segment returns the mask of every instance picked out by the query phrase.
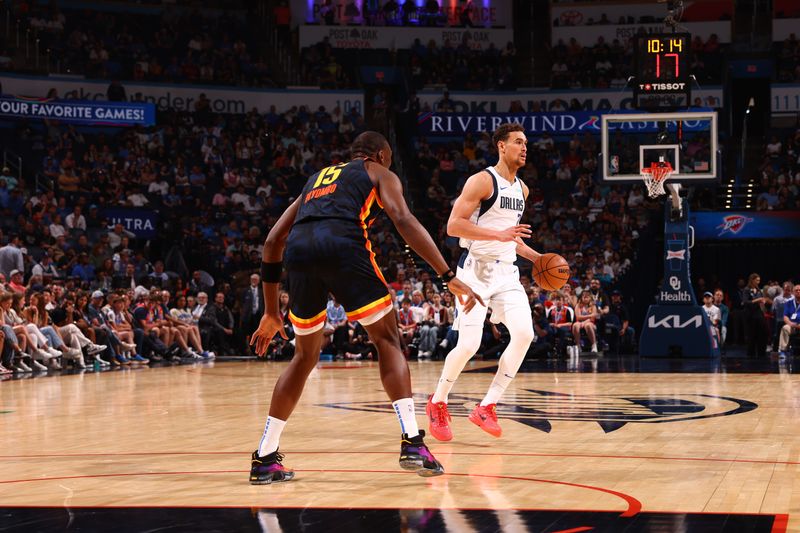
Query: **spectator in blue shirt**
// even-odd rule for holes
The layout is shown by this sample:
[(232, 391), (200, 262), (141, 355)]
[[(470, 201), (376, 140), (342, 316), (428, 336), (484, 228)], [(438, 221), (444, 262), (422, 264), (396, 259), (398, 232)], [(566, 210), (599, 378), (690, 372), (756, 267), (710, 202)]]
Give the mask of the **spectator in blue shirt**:
[(779, 341), (779, 353), (781, 357), (785, 357), (791, 335), (800, 333), (800, 283), (793, 286), (793, 297), (784, 301), (783, 325), (781, 329)]
[(784, 324), (783, 320), (784, 312), (785, 302), (793, 298), (793, 283), (789, 281), (785, 281), (782, 286), (783, 290), (781, 294), (776, 295), (773, 300), (771, 310), (772, 310), (774, 325), (772, 339), (773, 348), (778, 345), (780, 330)]
[(77, 277), (86, 282), (94, 280), (95, 276), (95, 268), (89, 261), (88, 253), (82, 252), (79, 255), (78, 263), (73, 268), (71, 274), (73, 277)]
[(322, 344), (327, 345), (329, 341), (333, 349), (337, 352), (341, 352), (348, 340), (348, 332), (346, 311), (336, 299), (332, 298), (327, 305), (327, 319), (324, 328), (325, 342)]
[(7, 184), (4, 180), (0, 179), (0, 208), (4, 209), (8, 208), (9, 204), (10, 196), (10, 191), (8, 188)]
[(10, 171), (9, 167), (3, 167), (2, 172), (0, 175), (0, 180), (4, 180), (7, 185), (7, 189), (10, 191), (14, 190), (18, 185), (18, 181), (16, 177), (12, 175), (11, 171)]
[(721, 346), (724, 346), (727, 334), (727, 323), (730, 311), (729, 307), (724, 302), (724, 294), (721, 289), (717, 289), (714, 293), (714, 305), (718, 307), (721, 315), (720, 322), (720, 328)]

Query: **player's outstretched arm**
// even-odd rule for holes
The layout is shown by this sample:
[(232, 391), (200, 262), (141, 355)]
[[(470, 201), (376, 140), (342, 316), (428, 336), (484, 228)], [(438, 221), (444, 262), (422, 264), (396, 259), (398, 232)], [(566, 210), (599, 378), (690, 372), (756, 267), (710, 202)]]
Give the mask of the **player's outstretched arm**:
[(447, 231), (450, 236), (474, 240), (510, 242), (518, 238), (531, 236), (530, 226), (526, 224), (521, 224), (499, 231), (480, 227), (470, 220), (471, 216), (480, 205), (482, 201), (491, 197), (493, 189), (492, 177), (485, 172), (481, 172), (471, 176), (467, 181), (461, 193), (455, 202), (448, 221)]
[[(370, 170), (378, 175), (376, 185), (384, 209), (403, 238), (413, 250), (421, 256), (427, 263), (431, 265), (439, 276), (446, 273), (450, 270), (448, 265), (438, 249), (431, 236), (410, 211), (403, 196), (402, 184), (397, 175), (385, 168), (374, 165)], [(463, 302), (466, 313), (474, 306), (476, 299), (482, 304), (484, 303), (466, 284), (454, 277), (448, 284), (448, 289)]]
[[(529, 260), (532, 262), (536, 262), (541, 257), (541, 253), (529, 246), (520, 238), (516, 238), (517, 245), (516, 250), (517, 255)], [(529, 193), (529, 190), (526, 184), (523, 182), (521, 183), (524, 197), (526, 201)]]
[[(265, 356), (268, 345), (277, 332), (284, 340), (288, 338), (283, 326), (283, 322), (279, 310), (279, 283), (262, 280), (265, 303), (265, 310), (259, 325), (251, 338), (251, 345), (255, 345), (256, 354), (260, 357)], [(285, 210), (268, 234), (262, 252), (262, 263), (281, 263), (286, 241), (299, 209), (301, 198), (298, 198)]]

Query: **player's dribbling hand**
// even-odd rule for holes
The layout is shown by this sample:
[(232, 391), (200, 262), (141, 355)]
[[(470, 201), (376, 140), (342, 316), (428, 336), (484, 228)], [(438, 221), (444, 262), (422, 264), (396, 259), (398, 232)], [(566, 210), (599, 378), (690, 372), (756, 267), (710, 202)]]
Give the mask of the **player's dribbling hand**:
[(259, 358), (265, 356), (270, 342), (277, 332), (283, 339), (288, 340), (288, 337), (285, 331), (282, 318), (277, 314), (264, 314), (261, 319), (258, 327), (251, 337), (250, 345), (254, 345), (256, 354)]
[(448, 290), (456, 296), (464, 307), (464, 312), (467, 313), (474, 307), (476, 301), (485, 306), (485, 304), (481, 298), (470, 287), (460, 280), (456, 278), (454, 278), (448, 282), (447, 286)]
[(516, 241), (517, 239), (530, 237), (532, 235), (531, 226), (528, 224), (520, 224), (510, 227), (497, 233), (497, 240), (504, 242)]

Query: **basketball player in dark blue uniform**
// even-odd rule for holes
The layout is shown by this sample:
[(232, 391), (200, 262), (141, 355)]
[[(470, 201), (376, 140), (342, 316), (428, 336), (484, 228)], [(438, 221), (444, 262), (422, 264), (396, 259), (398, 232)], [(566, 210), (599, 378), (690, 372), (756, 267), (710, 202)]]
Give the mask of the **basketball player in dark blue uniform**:
[(279, 284), (284, 261), (291, 300), (289, 317), (296, 333), (296, 353), (276, 383), (264, 432), (258, 449), (253, 453), (250, 478), (252, 485), (292, 480), (294, 473), (282, 465), (282, 454), (278, 453), (279, 437), (288, 418), (297, 404), (308, 376), (318, 362), (326, 316), (327, 294), (331, 292), (347, 311), (348, 319), (362, 323), (378, 351), (381, 379), (400, 421), (402, 437), (399, 466), (425, 477), (443, 474), (443, 468), (423, 442), (424, 432), (419, 430), (415, 416), (409, 369), (402, 353), (396, 319), (389, 290), (374, 257), (368, 237), (368, 228), (381, 209), (385, 210), (406, 242), (448, 283), (448, 288), (470, 310), (477, 300), (474, 292), (453, 274), (428, 233), (410, 212), (405, 202), (400, 179), (391, 171), (392, 151), (383, 134), (368, 131), (361, 134), (353, 141), (351, 162), (327, 167), (309, 178), (301, 194), (282, 215), (268, 234), (262, 254), (262, 275), (265, 299), (265, 313), (251, 340), (259, 356), (263, 356), (270, 341), (277, 332), (286, 339), (278, 304)]

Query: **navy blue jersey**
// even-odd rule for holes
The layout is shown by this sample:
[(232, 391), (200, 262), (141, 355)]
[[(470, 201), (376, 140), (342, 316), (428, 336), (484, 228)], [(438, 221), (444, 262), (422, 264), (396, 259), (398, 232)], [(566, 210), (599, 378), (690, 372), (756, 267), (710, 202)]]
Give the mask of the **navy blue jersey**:
[(328, 167), (311, 176), (303, 189), (299, 210), (287, 239), (283, 258), (288, 272), (288, 287), (291, 301), (289, 317), (297, 335), (310, 334), (322, 328), (325, 322), (328, 293), (332, 293), (345, 308), (349, 320), (369, 320), (382, 317), (392, 305), (392, 300), (382, 273), (376, 262), (366, 230), (383, 208), (378, 193), (365, 168), (364, 160), (358, 160)]
[(367, 228), (380, 212), (382, 207), (378, 194), (365, 168), (365, 160), (357, 159), (350, 162), (327, 167), (309, 177), (300, 197), (300, 206), (294, 224), (300, 224), (311, 220), (334, 219), (341, 219), (353, 221)]

